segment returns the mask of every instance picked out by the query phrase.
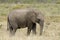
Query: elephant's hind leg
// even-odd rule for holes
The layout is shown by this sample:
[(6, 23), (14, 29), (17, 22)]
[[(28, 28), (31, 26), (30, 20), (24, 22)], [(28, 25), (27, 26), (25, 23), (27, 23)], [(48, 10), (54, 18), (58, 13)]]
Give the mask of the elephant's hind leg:
[(12, 27), (11, 25), (10, 31), (11, 35), (15, 35), (15, 33), (17, 29), (17, 27), (18, 27), (16, 23), (11, 23)]
[(32, 23), (28, 25), (27, 35), (30, 35), (30, 33), (32, 29)]

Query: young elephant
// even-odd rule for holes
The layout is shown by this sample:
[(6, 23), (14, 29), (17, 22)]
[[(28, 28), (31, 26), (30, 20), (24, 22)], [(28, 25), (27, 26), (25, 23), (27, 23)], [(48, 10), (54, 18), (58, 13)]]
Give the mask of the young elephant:
[(14, 35), (17, 29), (19, 28), (23, 28), (27, 27), (28, 28), (27, 31), (27, 35), (29, 35), (31, 31), (32, 30), (35, 35), (36, 33), (36, 24), (37, 22), (40, 26), (40, 35), (42, 35), (43, 28), (44, 24), (44, 16), (41, 14), (42, 13), (37, 10), (31, 9), (17, 9), (9, 13), (7, 20), (8, 18), (8, 25), (10, 26), (7, 26), (7, 29), (11, 31), (9, 32)]

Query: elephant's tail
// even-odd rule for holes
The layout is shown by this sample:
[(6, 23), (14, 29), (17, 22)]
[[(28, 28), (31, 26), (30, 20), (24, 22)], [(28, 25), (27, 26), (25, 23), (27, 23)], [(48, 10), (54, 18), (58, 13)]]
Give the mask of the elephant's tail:
[(9, 30), (11, 25), (9, 20), (9, 16), (7, 19), (7, 30)]

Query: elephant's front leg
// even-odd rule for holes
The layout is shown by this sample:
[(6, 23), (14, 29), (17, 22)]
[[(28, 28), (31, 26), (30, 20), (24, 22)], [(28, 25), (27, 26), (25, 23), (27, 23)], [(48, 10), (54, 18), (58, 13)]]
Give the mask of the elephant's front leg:
[(33, 23), (32, 30), (34, 35), (35, 33), (36, 35), (36, 23)]

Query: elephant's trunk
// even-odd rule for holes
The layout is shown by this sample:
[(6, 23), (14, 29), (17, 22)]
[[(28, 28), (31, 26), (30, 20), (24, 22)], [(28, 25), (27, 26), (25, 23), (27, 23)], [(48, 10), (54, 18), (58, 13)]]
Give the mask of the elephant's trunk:
[(40, 20), (39, 24), (40, 26), (40, 35), (42, 35), (44, 24), (44, 20)]

